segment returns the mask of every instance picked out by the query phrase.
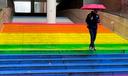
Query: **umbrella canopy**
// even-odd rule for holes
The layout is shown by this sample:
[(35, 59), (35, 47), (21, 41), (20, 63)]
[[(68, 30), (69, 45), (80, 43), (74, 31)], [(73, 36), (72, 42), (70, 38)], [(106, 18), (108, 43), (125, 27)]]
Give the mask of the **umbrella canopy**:
[(86, 4), (82, 7), (81, 8), (81, 9), (86, 10), (93, 10), (97, 9), (98, 10), (103, 10), (107, 8), (102, 4)]

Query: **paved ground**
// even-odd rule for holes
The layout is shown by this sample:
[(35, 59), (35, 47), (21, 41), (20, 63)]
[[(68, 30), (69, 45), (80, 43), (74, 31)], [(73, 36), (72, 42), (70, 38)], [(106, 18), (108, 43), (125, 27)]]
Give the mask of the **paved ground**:
[[(22, 23), (20, 22), (25, 23), (32, 23), (30, 22), (37, 23), (46, 23), (47, 22), (47, 18), (43, 16), (42, 17), (38, 16), (32, 16), (34, 17), (28, 16), (27, 17), (25, 16), (20, 17), (22, 16), (14, 16), (13, 21), (14, 22), (18, 22)], [(57, 17), (56, 21), (59, 23), (73, 23), (71, 20), (66, 17)]]

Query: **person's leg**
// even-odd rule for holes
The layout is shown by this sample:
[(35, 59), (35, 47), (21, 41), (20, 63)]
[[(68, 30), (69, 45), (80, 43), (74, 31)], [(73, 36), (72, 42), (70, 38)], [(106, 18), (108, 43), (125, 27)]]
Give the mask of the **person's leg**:
[(94, 34), (92, 41), (93, 39), (93, 47), (95, 51), (95, 43), (97, 32), (97, 28), (96, 28), (94, 29), (93, 30), (93, 36)]
[(94, 33), (92, 28), (89, 28), (90, 38), (90, 46), (88, 47), (92, 47), (90, 48), (94, 47)]
[(90, 36), (90, 41), (91, 39), (89, 48), (93, 49), (94, 51), (95, 49), (95, 45), (94, 45), (96, 38), (97, 32), (97, 28), (89, 28)]

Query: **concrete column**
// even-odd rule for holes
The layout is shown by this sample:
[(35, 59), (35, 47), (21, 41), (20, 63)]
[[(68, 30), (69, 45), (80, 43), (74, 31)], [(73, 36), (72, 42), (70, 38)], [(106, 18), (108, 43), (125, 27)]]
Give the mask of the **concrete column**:
[(56, 23), (56, 0), (47, 0), (47, 22), (50, 23)]

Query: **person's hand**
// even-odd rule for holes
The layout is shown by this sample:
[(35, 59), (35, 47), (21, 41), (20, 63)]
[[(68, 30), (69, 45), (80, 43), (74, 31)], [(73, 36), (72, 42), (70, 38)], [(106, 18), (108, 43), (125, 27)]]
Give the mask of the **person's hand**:
[(98, 25), (103, 25), (100, 23), (98, 23)]
[(97, 22), (100, 23), (100, 22), (99, 18)]
[(86, 27), (89, 28), (89, 26)]

